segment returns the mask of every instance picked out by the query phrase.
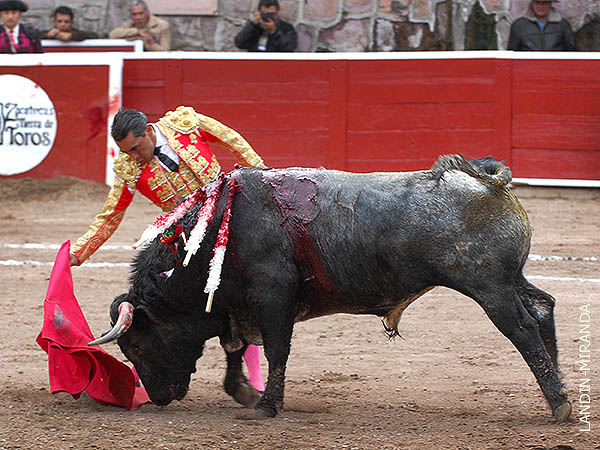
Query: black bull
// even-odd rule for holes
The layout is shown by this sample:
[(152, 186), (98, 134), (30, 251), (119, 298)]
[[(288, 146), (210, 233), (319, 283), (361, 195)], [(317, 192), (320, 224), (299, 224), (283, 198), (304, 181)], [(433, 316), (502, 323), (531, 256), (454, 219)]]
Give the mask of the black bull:
[[(161, 406), (184, 397), (206, 340), (218, 336), (228, 358), (224, 389), (239, 402), (254, 409), (256, 415), (274, 416), (283, 406), (285, 372), (294, 322), (336, 313), (371, 314), (382, 317), (387, 332), (394, 336), (402, 313), (410, 303), (437, 285), (449, 287), (475, 300), (501, 332), (514, 344), (533, 372), (557, 420), (566, 420), (572, 410), (559, 375), (552, 296), (531, 285), (521, 273), (530, 249), (531, 228), (525, 211), (507, 186), (511, 178), (509, 168), (489, 157), (468, 162), (457, 155), (444, 156), (427, 172), (354, 174), (336, 171), (295, 168), (274, 170), (237, 169), (226, 176), (236, 178), (240, 188), (233, 202), (228, 246), (221, 279), (211, 314), (204, 311), (207, 297), (203, 290), (226, 195), (220, 197), (203, 245), (186, 268), (180, 263), (185, 255), (181, 238), (175, 254), (157, 238), (135, 258), (130, 291), (116, 298), (110, 310), (113, 324), (117, 321), (118, 307), (124, 300), (134, 306), (132, 326), (117, 340), (122, 352), (135, 366), (153, 402)], [(268, 363), (268, 381), (263, 395), (249, 386), (242, 371), (242, 354), (248, 344), (262, 344)], [(194, 206), (179, 222), (188, 236), (194, 225), (199, 205)]]

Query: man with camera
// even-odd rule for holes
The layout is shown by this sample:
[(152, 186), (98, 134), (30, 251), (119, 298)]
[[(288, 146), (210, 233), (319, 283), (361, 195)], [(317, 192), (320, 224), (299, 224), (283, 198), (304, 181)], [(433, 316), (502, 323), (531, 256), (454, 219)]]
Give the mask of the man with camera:
[(297, 34), (293, 25), (280, 19), (279, 14), (280, 7), (277, 0), (260, 0), (257, 11), (255, 11), (252, 18), (235, 37), (235, 44), (238, 48), (247, 50), (253, 52), (293, 52), (297, 46)]

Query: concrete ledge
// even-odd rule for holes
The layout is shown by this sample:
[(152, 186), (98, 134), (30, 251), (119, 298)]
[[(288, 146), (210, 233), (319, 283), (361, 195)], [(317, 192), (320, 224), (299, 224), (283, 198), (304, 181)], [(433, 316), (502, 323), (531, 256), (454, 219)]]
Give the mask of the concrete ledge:
[(560, 187), (521, 186), (512, 186), (511, 189), (517, 197), (524, 198), (543, 198), (550, 199), (554, 198), (569, 199), (581, 199), (600, 200), (600, 189), (592, 188)]

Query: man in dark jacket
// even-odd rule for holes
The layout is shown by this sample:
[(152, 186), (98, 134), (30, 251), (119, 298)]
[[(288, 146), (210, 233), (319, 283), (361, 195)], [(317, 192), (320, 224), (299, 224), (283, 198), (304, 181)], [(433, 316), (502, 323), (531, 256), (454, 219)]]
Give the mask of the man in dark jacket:
[(32, 27), (19, 23), (22, 13), (28, 11), (28, 6), (20, 0), (0, 0), (0, 16), (4, 25), (0, 29), (0, 53), (42, 53), (43, 51), (38, 35), (38, 31)]
[(293, 52), (297, 46), (297, 34), (292, 24), (279, 19), (279, 11), (280, 7), (277, 0), (260, 0), (257, 11), (255, 11), (252, 20), (248, 22), (235, 38), (235, 43), (238, 48), (247, 50), (253, 52), (261, 51), (270, 52)]
[(95, 32), (79, 30), (73, 27), (74, 14), (72, 8), (65, 6), (58, 6), (54, 11), (52, 16), (54, 21), (54, 27), (41, 33), (41, 39), (56, 39), (65, 42), (75, 42), (82, 41), (86, 39), (97, 39), (98, 35)]
[(573, 51), (577, 50), (573, 33), (568, 21), (562, 18), (552, 5), (552, 1), (559, 1), (557, 0), (532, 0), (525, 15), (517, 20), (511, 25), (508, 45), (507, 49), (518, 51)]

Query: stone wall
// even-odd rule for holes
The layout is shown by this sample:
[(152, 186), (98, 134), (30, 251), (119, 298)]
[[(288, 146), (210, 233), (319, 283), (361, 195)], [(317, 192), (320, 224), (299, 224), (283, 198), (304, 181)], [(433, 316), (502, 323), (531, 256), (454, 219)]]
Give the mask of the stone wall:
[[(505, 49), (511, 21), (523, 14), (530, 0), (280, 0), (282, 18), (296, 26), (299, 39), (298, 52), (341, 52)], [(219, 11), (217, 16), (162, 16), (171, 23), (175, 49), (189, 51), (238, 51), (233, 44), (234, 37), (255, 9), (259, 0), (219, 0)], [(76, 26), (92, 30), (103, 36), (129, 16), (128, 0), (26, 0), (30, 8), (23, 20), (43, 30), (51, 26), (50, 14), (55, 6), (63, 3), (76, 11)], [(572, 24), (580, 50), (600, 51), (600, 0), (564, 0), (555, 4), (556, 9)]]

